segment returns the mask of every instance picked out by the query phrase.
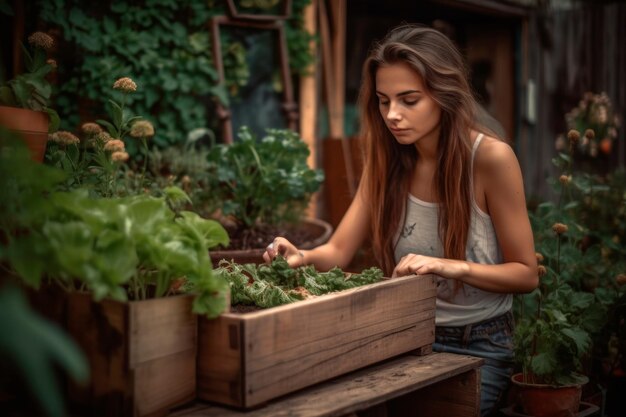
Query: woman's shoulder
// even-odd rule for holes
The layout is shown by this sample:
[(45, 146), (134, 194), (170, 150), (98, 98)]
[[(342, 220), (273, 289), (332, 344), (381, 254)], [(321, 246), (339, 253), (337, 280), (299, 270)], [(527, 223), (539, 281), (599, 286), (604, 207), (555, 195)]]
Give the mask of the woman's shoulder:
[(476, 169), (485, 174), (490, 175), (498, 172), (502, 169), (510, 168), (511, 164), (518, 165), (517, 158), (511, 146), (504, 141), (494, 137), (484, 135), (477, 149), (474, 158), (475, 169)]

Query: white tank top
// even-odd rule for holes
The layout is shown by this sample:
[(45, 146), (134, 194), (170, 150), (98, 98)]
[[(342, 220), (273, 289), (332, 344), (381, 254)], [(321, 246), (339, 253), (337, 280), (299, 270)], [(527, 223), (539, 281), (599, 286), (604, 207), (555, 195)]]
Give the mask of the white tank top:
[[(512, 308), (513, 294), (491, 293), (463, 283), (455, 292), (455, 280), (437, 277), (436, 326), (460, 326), (481, 321), (504, 314)], [(397, 234), (397, 242), (394, 253), (396, 263), (404, 256), (410, 253), (443, 258), (443, 250), (438, 231), (438, 207), (436, 203), (425, 202), (409, 194), (406, 209), (406, 221)], [(479, 208), (473, 196), (473, 183), (469, 182), (472, 192), (472, 206), (471, 221), (466, 250), (466, 260), (483, 264), (498, 264), (502, 262), (501, 252), (490, 216)], [(474, 155), (483, 138), (482, 132), (476, 139), (472, 151), (472, 176)]]

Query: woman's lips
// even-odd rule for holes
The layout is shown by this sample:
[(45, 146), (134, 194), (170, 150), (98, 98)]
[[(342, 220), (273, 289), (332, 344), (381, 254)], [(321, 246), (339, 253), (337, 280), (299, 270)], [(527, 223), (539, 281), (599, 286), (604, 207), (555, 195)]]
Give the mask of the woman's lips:
[(406, 132), (410, 129), (405, 129), (395, 128), (389, 127), (390, 131), (394, 134), (401, 134)]

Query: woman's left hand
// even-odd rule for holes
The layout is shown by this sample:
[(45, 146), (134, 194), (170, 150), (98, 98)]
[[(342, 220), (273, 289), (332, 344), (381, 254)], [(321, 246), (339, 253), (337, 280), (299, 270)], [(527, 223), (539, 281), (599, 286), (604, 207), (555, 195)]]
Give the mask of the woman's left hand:
[(412, 275), (436, 274), (449, 279), (458, 279), (469, 273), (469, 264), (463, 261), (446, 259), (412, 254), (408, 254), (402, 258), (396, 266), (391, 277), (396, 277)]

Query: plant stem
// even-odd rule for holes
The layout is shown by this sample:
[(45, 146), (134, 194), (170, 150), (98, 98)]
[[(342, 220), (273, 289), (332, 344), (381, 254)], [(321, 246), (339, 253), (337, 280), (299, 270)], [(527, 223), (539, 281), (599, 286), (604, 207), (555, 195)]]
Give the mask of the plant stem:
[(144, 154), (144, 158), (141, 176), (140, 181), (140, 187), (143, 188), (144, 184), (145, 173), (147, 169), (148, 155), (148, 151), (147, 142), (145, 137), (141, 137), (142, 146), (142, 150)]

